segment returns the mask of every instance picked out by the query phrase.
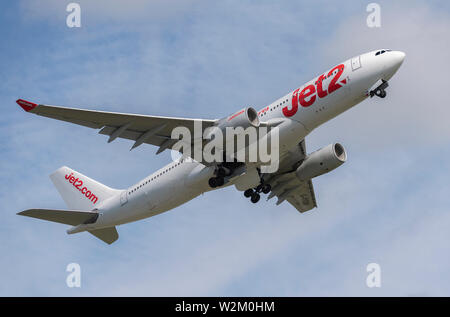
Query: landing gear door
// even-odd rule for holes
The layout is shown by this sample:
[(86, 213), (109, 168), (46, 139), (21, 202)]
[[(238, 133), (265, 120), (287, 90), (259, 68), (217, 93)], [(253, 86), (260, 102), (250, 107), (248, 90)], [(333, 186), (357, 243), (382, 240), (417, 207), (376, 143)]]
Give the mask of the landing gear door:
[(352, 72), (353, 71), (354, 71), (360, 68), (361, 68), (360, 56), (358, 56), (351, 59)]
[(123, 190), (120, 196), (120, 198), (121, 206), (125, 205), (128, 201), (127, 195), (127, 191), (125, 190), (124, 192)]

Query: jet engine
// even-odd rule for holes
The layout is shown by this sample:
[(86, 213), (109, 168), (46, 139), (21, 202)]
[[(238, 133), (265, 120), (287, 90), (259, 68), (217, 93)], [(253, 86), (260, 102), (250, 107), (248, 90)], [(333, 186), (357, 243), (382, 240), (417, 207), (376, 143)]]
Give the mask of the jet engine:
[[(223, 178), (227, 176), (231, 177), (237, 168), (242, 167), (242, 162), (246, 160), (248, 152), (244, 150), (249, 146), (247, 139), (245, 136), (247, 131), (244, 131), (250, 127), (258, 128), (260, 126), (260, 122), (257, 111), (251, 107), (242, 109), (231, 115), (221, 119), (216, 123), (215, 127), (206, 134), (205, 139), (216, 139), (218, 132), (221, 132), (221, 139), (223, 143), (217, 147), (220, 147), (223, 154), (224, 162), (218, 166), (215, 173), (216, 177), (211, 177), (209, 180), (209, 185), (213, 188), (223, 185), (227, 180)], [(243, 137), (245, 138), (243, 143), (235, 142), (236, 137)], [(228, 133), (227, 128), (237, 129)], [(239, 155), (235, 155), (238, 153), (243, 153), (243, 157)], [(217, 148), (213, 148), (216, 154)], [(257, 173), (257, 179), (259, 182), (259, 176)], [(258, 137), (256, 132), (253, 136)]]
[(259, 127), (260, 123), (257, 111), (251, 107), (247, 107), (231, 115), (220, 120), (219, 121), (217, 126), (225, 133), (225, 129), (228, 127), (234, 128), (241, 127), (245, 129), (251, 126), (255, 127), (255, 128)]
[(342, 145), (338, 143), (334, 143), (329, 145), (314, 152), (308, 155), (297, 169), (296, 174), (299, 179), (304, 181), (322, 175), (331, 171), (335, 169), (341, 165), (346, 161), (347, 157), (346, 151)]
[[(258, 138), (258, 127), (260, 126), (260, 122), (257, 111), (251, 107), (242, 109), (231, 115), (217, 121), (216, 125), (203, 137), (206, 139), (215, 139), (219, 133), (223, 142), (221, 146), (219, 145), (224, 151), (232, 148), (234, 149), (233, 153), (227, 153), (231, 155), (239, 150), (242, 150), (248, 147), (249, 143), (249, 139), (246, 137), (247, 133)], [(241, 137), (244, 136), (244, 144), (236, 142), (236, 137)], [(252, 127), (256, 129), (253, 131), (246, 129)], [(230, 131), (226, 130), (230, 127)]]

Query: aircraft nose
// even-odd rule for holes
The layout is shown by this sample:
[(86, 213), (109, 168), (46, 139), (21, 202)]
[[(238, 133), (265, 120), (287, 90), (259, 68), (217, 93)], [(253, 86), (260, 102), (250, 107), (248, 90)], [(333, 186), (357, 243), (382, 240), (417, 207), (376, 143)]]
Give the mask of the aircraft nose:
[(405, 58), (406, 54), (404, 52), (400, 51), (394, 51), (392, 52), (391, 52), (396, 65), (398, 67), (402, 64)]
[(404, 60), (406, 55), (404, 52), (398, 51), (389, 51), (389, 54), (386, 54), (386, 58), (384, 63), (383, 72), (384, 76), (383, 80), (388, 80), (395, 74), (402, 64)]

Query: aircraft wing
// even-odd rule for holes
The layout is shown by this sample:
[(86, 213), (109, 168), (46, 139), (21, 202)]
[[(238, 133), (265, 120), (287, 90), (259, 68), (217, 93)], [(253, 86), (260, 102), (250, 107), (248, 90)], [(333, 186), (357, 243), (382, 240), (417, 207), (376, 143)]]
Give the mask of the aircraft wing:
[(268, 199), (275, 197), (279, 198), (276, 203), (278, 205), (286, 200), (300, 212), (305, 212), (318, 206), (317, 205), (313, 185), (311, 180), (307, 181), (302, 181), (297, 178), (294, 172), (306, 156), (305, 140), (302, 140), (297, 147), (291, 150), (285, 157), (281, 158), (279, 168), (276, 173), (268, 174), (263, 175), (264, 180), (271, 185), (272, 189), (268, 197)]
[(202, 135), (205, 129), (214, 125), (217, 120), (210, 120), (155, 116), (121, 113), (98, 111), (37, 104), (21, 99), (15, 101), (26, 111), (37, 115), (68, 122), (96, 129), (100, 129), (99, 133), (109, 136), (108, 142), (111, 142), (117, 138), (122, 138), (136, 141), (131, 148), (132, 149), (144, 143), (154, 145), (159, 147), (157, 154), (167, 149), (171, 149), (174, 144), (179, 140), (171, 139), (171, 133), (174, 128), (180, 126), (185, 127), (190, 130), (192, 136), (194, 136), (194, 123), (201, 123), (202, 131)]

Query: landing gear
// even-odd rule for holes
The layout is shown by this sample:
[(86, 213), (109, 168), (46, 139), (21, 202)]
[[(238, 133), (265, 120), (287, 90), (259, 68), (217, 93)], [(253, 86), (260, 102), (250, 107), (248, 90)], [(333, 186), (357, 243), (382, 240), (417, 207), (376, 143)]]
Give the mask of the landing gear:
[(217, 184), (216, 179), (217, 178), (213, 177), (211, 178), (210, 178), (208, 182), (210, 187), (213, 188), (217, 187)]
[(260, 193), (268, 194), (271, 190), (271, 185), (269, 184), (261, 184), (256, 187), (257, 188), (251, 189), (253, 188), (248, 189), (244, 192), (244, 196), (247, 198), (251, 198), (250, 199), (252, 203), (257, 203), (260, 199)]
[(211, 177), (208, 182), (210, 187), (213, 188), (219, 187), (224, 185), (225, 181), (225, 177), (230, 175), (233, 173), (232, 172), (229, 168), (222, 166), (220, 166), (216, 169), (215, 174), (216, 175), (215, 177)]
[(388, 86), (388, 82), (384, 80), (382, 80), (382, 84), (381, 84), (373, 90), (372, 89), (369, 93), (370, 97), (372, 97), (375, 95), (381, 98), (385, 98), (386, 96), (386, 92), (385, 90)]
[(381, 98), (385, 98), (386, 97), (386, 93), (384, 89), (381, 89), (379, 88), (375, 90), (374, 94), (377, 96)]
[(218, 177), (222, 177), (222, 178), (226, 176), (231, 174), (231, 172), (228, 168), (222, 167), (220, 167), (218, 168), (216, 173)]
[(247, 198), (251, 197), (254, 192), (253, 189), (249, 188), (251, 189), (247, 189), (244, 193), (244, 196)]
[(376, 96), (382, 98), (386, 97), (386, 91), (384, 89), (378, 88), (376, 89), (375, 90), (371, 96), (375, 95)]
[(257, 192), (253, 192), (251, 196), (251, 201), (252, 203), (256, 203), (260, 200), (260, 196)]
[(255, 189), (256, 192), (258, 193), (262, 191), (263, 185), (261, 184), (259, 184)]
[(219, 187), (223, 185), (224, 183), (224, 178), (222, 177), (211, 177), (208, 182), (210, 187), (213, 188)]
[(264, 194), (268, 194), (271, 190), (271, 185), (269, 184), (264, 184), (262, 187), (262, 191)]

